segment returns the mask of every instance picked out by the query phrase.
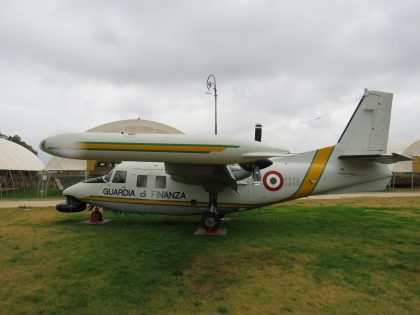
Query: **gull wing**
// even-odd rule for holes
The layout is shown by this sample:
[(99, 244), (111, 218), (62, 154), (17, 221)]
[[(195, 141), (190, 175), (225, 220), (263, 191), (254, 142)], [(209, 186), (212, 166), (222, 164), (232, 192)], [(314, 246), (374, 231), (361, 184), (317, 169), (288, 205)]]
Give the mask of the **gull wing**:
[(111, 161), (142, 161), (187, 164), (214, 165), (223, 165), (256, 161), (267, 158), (281, 156), (289, 151), (254, 141), (245, 141), (241, 139), (221, 136), (193, 136), (181, 134), (135, 134), (101, 133), (88, 132), (90, 133), (67, 134), (51, 137), (41, 142), (41, 149), (50, 154), (67, 158), (76, 159)]

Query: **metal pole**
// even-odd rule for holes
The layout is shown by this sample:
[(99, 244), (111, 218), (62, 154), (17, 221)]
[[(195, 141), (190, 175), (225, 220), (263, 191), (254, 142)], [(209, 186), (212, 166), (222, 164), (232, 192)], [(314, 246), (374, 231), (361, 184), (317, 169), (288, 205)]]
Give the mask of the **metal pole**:
[[(215, 135), (217, 135), (217, 95), (216, 80), (215, 76), (211, 74), (211, 75), (208, 76), (207, 81), (207, 87), (209, 92), (210, 90), (210, 89), (212, 86), (214, 91), (215, 105)], [(213, 82), (210, 81), (210, 78), (213, 78)]]
[(411, 188), (413, 191), (414, 187), (414, 173), (412, 170), (411, 177)]
[(215, 83), (214, 89), (215, 105), (215, 135), (217, 135), (217, 94), (216, 85)]
[(10, 170), (9, 171), (9, 175), (10, 173), (13, 189), (14, 197), (16, 197), (15, 186), (13, 178), (13, 176)]

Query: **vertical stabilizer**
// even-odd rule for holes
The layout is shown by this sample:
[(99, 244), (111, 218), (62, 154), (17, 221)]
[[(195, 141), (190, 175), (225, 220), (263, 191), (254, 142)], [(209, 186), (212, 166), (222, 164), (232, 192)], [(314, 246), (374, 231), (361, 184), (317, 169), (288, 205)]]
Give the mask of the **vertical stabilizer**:
[(393, 94), (384, 92), (366, 90), (359, 104), (342, 134), (338, 142), (337, 147), (347, 155), (366, 155), (385, 154), (387, 150), (387, 146)]

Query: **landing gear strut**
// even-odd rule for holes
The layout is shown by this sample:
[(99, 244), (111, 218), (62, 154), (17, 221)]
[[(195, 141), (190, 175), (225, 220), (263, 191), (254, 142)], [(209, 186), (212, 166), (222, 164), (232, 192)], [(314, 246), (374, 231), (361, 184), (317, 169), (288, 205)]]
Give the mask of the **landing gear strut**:
[(103, 217), (101, 211), (99, 211), (98, 207), (95, 207), (91, 214), (90, 221), (92, 223), (99, 223), (103, 221)]

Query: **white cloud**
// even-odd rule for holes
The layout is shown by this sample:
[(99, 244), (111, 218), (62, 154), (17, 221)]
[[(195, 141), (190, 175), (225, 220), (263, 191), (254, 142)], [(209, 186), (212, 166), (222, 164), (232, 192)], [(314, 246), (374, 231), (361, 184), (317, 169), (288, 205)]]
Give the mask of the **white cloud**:
[(420, 126), (417, 121), (420, 113), (419, 71), (420, 42), (418, 38), (420, 2), (414, 1), (320, 1), (314, 2), (296, 1), (131, 1), (49, 1), (38, 3), (31, 1), (0, 2), (0, 132), (18, 135), (35, 147), (43, 137), (59, 132), (82, 131), (108, 121), (138, 117), (163, 122), (189, 133), (213, 133), (213, 98), (206, 94), (205, 80), (210, 73), (216, 74), (219, 93), (219, 132), (252, 138), (254, 123), (263, 123), (263, 139), (292, 150), (304, 150), (335, 143), (366, 87), (395, 93), (390, 142), (414, 141), (419, 138)]

